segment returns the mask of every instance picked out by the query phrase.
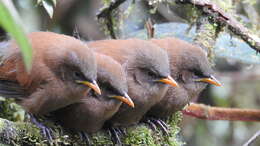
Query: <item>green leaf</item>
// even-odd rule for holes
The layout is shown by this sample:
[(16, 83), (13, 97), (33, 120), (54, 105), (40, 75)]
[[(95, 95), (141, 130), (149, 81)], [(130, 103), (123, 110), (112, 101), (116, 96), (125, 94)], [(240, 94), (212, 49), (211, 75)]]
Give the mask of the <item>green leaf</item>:
[(53, 16), (54, 8), (54, 4), (55, 4), (53, 0), (52, 2), (49, 0), (43, 0), (42, 2), (43, 6), (47, 12), (51, 19)]
[(43, 0), (37, 0), (37, 5), (43, 4), (42, 3)]
[(18, 14), (14, 8), (11, 4), (10, 1), (0, 0), (0, 24), (6, 31), (10, 33), (10, 34), (16, 41), (19, 46), (20, 46), (22, 54), (26, 69), (29, 72), (31, 68), (32, 62), (32, 50), (28, 40), (26, 36), (23, 28), (19, 20)]
[(53, 5), (56, 6), (57, 2), (56, 0), (52, 0)]

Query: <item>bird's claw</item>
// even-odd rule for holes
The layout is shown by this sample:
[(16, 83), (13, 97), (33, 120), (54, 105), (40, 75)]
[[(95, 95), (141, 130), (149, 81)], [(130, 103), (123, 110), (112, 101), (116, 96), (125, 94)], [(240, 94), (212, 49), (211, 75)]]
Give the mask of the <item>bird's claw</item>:
[(146, 123), (147, 123), (153, 128), (151, 129), (155, 129), (156, 131), (157, 127), (156, 129), (157, 126), (161, 128), (160, 129), (164, 132), (163, 133), (168, 136), (169, 135), (168, 128), (169, 130), (168, 126), (163, 120), (159, 119), (152, 118), (148, 118), (147, 120), (146, 118)]
[(49, 128), (37, 120), (37, 119), (34, 115), (30, 114), (28, 115), (30, 115), (30, 119), (32, 123), (36, 125), (41, 131), (41, 132), (45, 138), (47, 138), (48, 141), (51, 142), (53, 141), (52, 135), (53, 131)]
[(169, 136), (169, 134), (168, 129), (169, 129), (167, 124), (162, 120), (159, 119), (157, 120), (156, 121), (161, 128), (165, 135)]
[(117, 145), (121, 146), (122, 144), (121, 140), (119, 135), (125, 134), (125, 131), (119, 128), (110, 127), (109, 130), (109, 131), (111, 135), (111, 139), (114, 144)]
[(85, 132), (78, 132), (79, 135), (81, 140), (86, 142), (86, 145), (89, 146), (91, 145), (91, 141), (88, 134)]
[(155, 124), (149, 119), (148, 119), (144, 122), (147, 124), (151, 127), (152, 130), (156, 131), (157, 129)]

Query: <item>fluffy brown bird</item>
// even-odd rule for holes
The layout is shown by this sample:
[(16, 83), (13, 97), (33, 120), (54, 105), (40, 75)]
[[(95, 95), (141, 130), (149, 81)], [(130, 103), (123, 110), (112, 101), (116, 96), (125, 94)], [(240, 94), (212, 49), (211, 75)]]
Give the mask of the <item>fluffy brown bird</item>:
[(193, 45), (184, 41), (174, 38), (166, 38), (162, 39), (153, 39), (150, 41), (161, 47), (166, 49), (168, 53), (170, 61), (171, 74), (178, 83), (180, 88), (169, 88), (166, 94), (159, 103), (155, 104), (149, 111), (147, 115), (158, 118), (165, 118), (169, 116), (175, 112), (180, 110), (192, 100), (192, 99), (197, 98), (201, 91), (206, 87), (207, 83), (209, 83), (218, 86), (222, 85), (217, 81), (213, 75), (213, 71), (210, 66), (209, 62), (204, 51), (199, 47)]
[(55, 116), (63, 126), (69, 129), (76, 131), (80, 131), (90, 133), (96, 132), (101, 129), (105, 121), (112, 117), (118, 110), (122, 102), (126, 103), (128, 105), (133, 108), (134, 104), (131, 99), (127, 94), (128, 90), (126, 76), (125, 72), (119, 63), (114, 60), (110, 57), (96, 53), (97, 67), (97, 81), (102, 91), (102, 95), (98, 95), (93, 93), (89, 94), (78, 103), (70, 105), (62, 109), (61, 109), (54, 113)]
[[(23, 106), (29, 114), (40, 115), (45, 114), (58, 109), (79, 101), (89, 91), (90, 87), (100, 94), (100, 90), (96, 82), (96, 74), (97, 72), (96, 61), (92, 50), (88, 48), (86, 44), (78, 40), (71, 37), (50, 32), (35, 32), (28, 35), (28, 37), (33, 49), (33, 56), (32, 67), (30, 73), (27, 73), (24, 66), (20, 50), (15, 41), (11, 41), (1, 44), (0, 85), (0, 95), (9, 98), (15, 98), (19, 104)], [(34, 118), (34, 123), (37, 124)], [(42, 124), (37, 126), (42, 127)]]
[(26, 72), (21, 55), (20, 50), (14, 40), (9, 42), (1, 49), (2, 59), (0, 69), (0, 95), (4, 97), (11, 97), (17, 99), (19, 104), (21, 104), (29, 113), (38, 114), (44, 114), (76, 102), (85, 95), (89, 87), (100, 93), (99, 87), (96, 83), (96, 63), (93, 51), (80, 41), (68, 36), (56, 34), (51, 32), (35, 32), (28, 35), (28, 37), (33, 49), (33, 63), (30, 73)]
[(126, 126), (138, 123), (144, 114), (155, 104), (163, 97), (167, 90), (167, 83), (173, 86), (177, 86), (177, 83), (171, 78), (170, 73), (169, 62), (167, 52), (163, 49), (144, 40), (132, 39), (127, 40), (109, 40), (97, 41), (88, 43), (90, 48), (94, 48), (98, 52), (110, 56), (116, 60), (124, 66), (125, 66), (127, 74), (128, 92), (129, 95), (132, 99), (135, 104), (135, 108), (131, 108), (125, 105), (122, 105), (119, 110), (108, 122), (112, 126)]

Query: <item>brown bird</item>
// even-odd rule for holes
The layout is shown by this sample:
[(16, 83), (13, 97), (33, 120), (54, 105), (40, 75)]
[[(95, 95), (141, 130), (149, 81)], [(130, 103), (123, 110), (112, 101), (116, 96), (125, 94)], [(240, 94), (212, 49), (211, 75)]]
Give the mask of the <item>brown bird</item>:
[(27, 112), (37, 115), (42, 115), (77, 102), (85, 96), (89, 89), (88, 86), (100, 94), (100, 90), (96, 82), (96, 61), (92, 50), (88, 48), (86, 44), (78, 40), (71, 37), (50, 32), (35, 32), (28, 35), (28, 37), (33, 49), (33, 58), (31, 71), (27, 73), (24, 66), (23, 61), (19, 47), (14, 40), (4, 43), (1, 48), (0, 83), (0, 95), (4, 97), (17, 99), (17, 102), (25, 108)]
[(144, 114), (155, 104), (163, 97), (167, 90), (167, 83), (173, 86), (177, 86), (177, 83), (171, 78), (170, 73), (169, 62), (167, 52), (161, 48), (148, 42), (148, 41), (136, 39), (129, 39), (127, 40), (109, 40), (97, 41), (88, 43), (89, 47), (94, 49), (98, 52), (112, 57), (124, 66), (125, 66), (127, 74), (128, 89), (128, 93), (131, 98), (135, 104), (135, 108), (131, 108), (125, 105), (122, 105), (119, 110), (108, 122), (112, 126), (127, 126), (138, 123)]
[(96, 132), (101, 129), (105, 121), (112, 117), (118, 110), (122, 102), (126, 103), (128, 105), (132, 108), (135, 106), (131, 99), (127, 94), (128, 90), (126, 75), (121, 65), (110, 57), (96, 53), (95, 54), (97, 62), (97, 81), (102, 91), (102, 95), (98, 95), (92, 92), (89, 94), (78, 103), (73, 104), (59, 110), (54, 113), (55, 116), (62, 125), (66, 128), (76, 131), (80, 131), (90, 133)]
[(171, 74), (178, 83), (180, 88), (169, 88), (166, 94), (159, 103), (155, 104), (149, 111), (146, 115), (157, 118), (166, 118), (175, 112), (180, 110), (192, 100), (192, 99), (197, 98), (201, 91), (206, 87), (207, 83), (212, 84), (217, 86), (221, 86), (220, 82), (216, 80), (213, 75), (213, 71), (210, 66), (210, 64), (206, 56), (206, 53), (199, 47), (193, 45), (184, 41), (174, 38), (166, 38), (162, 39), (153, 39), (150, 41), (161, 47), (166, 49), (168, 53), (170, 61)]

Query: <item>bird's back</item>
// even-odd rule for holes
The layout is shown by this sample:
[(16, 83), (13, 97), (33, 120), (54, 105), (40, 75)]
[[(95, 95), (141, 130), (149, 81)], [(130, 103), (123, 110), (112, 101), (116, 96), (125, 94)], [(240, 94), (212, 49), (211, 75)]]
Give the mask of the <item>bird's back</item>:
[(88, 43), (89, 47), (94, 49), (98, 52), (112, 57), (121, 63), (127, 62), (128, 76), (129, 94), (132, 98), (135, 104), (135, 108), (131, 108), (125, 105), (121, 106), (119, 111), (110, 119), (108, 123), (115, 125), (129, 125), (137, 123), (147, 111), (149, 108), (160, 100), (162, 95), (166, 92), (167, 86), (151, 86), (145, 83), (146, 85), (141, 84), (136, 81), (136, 71), (142, 68), (148, 68), (153, 69), (161, 73), (162, 72), (168, 75), (169, 71), (169, 65), (167, 53), (166, 54), (165, 50), (147, 41), (138, 39), (128, 39), (126, 40), (111, 40), (97, 41)]
[(112, 57), (116, 60), (120, 62), (121, 64), (125, 62), (129, 56), (135, 53), (138, 53), (138, 49), (142, 49), (148, 47), (146, 46), (150, 44), (147, 41), (138, 39), (129, 39), (125, 40), (105, 40), (89, 42), (88, 45), (89, 47), (94, 49), (95, 51)]

